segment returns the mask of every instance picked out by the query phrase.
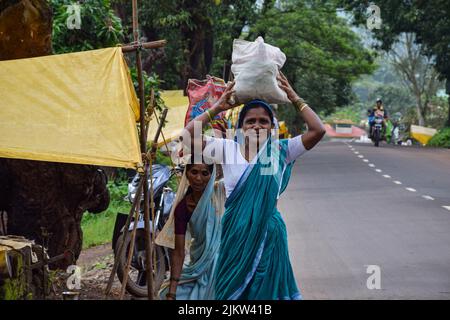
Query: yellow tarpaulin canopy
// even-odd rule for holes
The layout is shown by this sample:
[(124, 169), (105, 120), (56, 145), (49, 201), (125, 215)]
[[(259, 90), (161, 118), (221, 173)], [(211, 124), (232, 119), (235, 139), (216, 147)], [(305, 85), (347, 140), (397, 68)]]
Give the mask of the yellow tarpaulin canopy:
[(90, 51), (17, 60), (0, 61), (0, 157), (70, 163), (133, 168), (141, 166), (141, 156), (136, 121), (139, 117), (139, 105), (121, 48), (117, 47)]
[[(167, 143), (173, 140), (178, 138), (181, 132), (184, 127), (184, 123), (189, 104), (188, 97), (183, 95), (183, 90), (168, 90), (161, 93), (161, 97), (165, 104), (168, 109), (165, 126), (163, 128), (163, 133)], [(148, 136), (148, 140), (151, 141), (154, 139), (158, 126), (156, 121), (151, 121), (149, 127)], [(161, 134), (158, 141), (158, 146), (164, 145), (164, 140)]]

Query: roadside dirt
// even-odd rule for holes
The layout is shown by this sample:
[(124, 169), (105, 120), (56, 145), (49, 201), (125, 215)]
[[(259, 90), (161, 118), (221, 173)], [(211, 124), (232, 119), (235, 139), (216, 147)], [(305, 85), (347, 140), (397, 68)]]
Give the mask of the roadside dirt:
[[(121, 285), (116, 275), (110, 295), (106, 297), (104, 292), (113, 266), (114, 260), (113, 252), (110, 243), (83, 250), (76, 264), (81, 268), (81, 290), (78, 290), (80, 300), (110, 300), (119, 299)], [(62, 300), (62, 292), (67, 290), (66, 284), (66, 280), (63, 276), (55, 283), (54, 288), (56, 288), (49, 299)], [(131, 295), (125, 293), (124, 299), (127, 300), (132, 299)]]

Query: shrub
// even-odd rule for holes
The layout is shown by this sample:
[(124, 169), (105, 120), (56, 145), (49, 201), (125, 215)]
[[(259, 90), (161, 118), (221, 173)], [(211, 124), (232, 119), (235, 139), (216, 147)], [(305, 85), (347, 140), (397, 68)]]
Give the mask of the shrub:
[(447, 127), (442, 129), (435, 134), (430, 141), (429, 140), (428, 146), (437, 147), (441, 147), (450, 148), (450, 127)]
[(88, 213), (89, 212), (84, 213), (81, 224), (83, 232), (83, 247), (84, 249), (111, 241), (112, 235), (117, 213), (120, 212), (128, 214), (131, 207), (130, 203), (123, 198), (127, 195), (127, 183), (123, 181), (118, 183), (112, 182), (107, 182), (111, 200), (108, 209), (101, 213), (96, 214)]

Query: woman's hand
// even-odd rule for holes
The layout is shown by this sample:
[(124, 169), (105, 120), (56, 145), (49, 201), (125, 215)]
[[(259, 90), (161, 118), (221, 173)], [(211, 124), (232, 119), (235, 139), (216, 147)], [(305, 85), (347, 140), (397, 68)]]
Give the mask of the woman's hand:
[(234, 87), (235, 83), (234, 81), (230, 83), (229, 83), (222, 95), (212, 108), (213, 109), (218, 113), (225, 111), (237, 106), (238, 105), (235, 100), (234, 102), (230, 101), (230, 99), (235, 92)]
[(277, 75), (277, 80), (280, 81), (279, 86), (282, 90), (286, 92), (287, 95), (289, 100), (293, 103), (298, 100), (300, 99), (299, 95), (297, 94), (288, 81), (284, 74), (280, 71), (278, 77)]
[[(319, 117), (317, 115), (311, 108), (307, 107), (306, 108), (302, 107), (299, 111), (306, 123), (308, 128), (307, 132), (301, 136), (302, 142), (305, 148), (308, 150), (312, 149), (322, 138), (326, 134), (325, 128)], [(289, 99), (293, 104), (300, 99), (300, 98), (289, 83), (287, 79), (284, 74), (280, 70), (280, 74), (277, 78), (280, 82), (279, 86), (286, 92)]]
[(171, 295), (167, 295), (166, 298), (166, 300), (175, 300)]

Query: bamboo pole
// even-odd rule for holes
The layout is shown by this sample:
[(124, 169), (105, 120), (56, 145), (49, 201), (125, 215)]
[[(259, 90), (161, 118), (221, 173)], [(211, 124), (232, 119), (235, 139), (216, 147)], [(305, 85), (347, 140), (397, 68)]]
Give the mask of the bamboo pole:
[(129, 235), (128, 231), (131, 221), (131, 219), (136, 209), (138, 201), (140, 202), (144, 182), (142, 178), (137, 188), (135, 198), (133, 201), (127, 220), (124, 226), (125, 233), (124, 234), (124, 239), (118, 251), (115, 256), (116, 257), (114, 263), (108, 282), (107, 287), (105, 290), (105, 294), (107, 297), (110, 293), (113, 283), (115, 275), (117, 271), (119, 258), (123, 253), (124, 248), (125, 250), (125, 245), (123, 245), (127, 242)]
[(159, 40), (157, 41), (147, 42), (143, 43), (139, 43), (121, 46), (123, 52), (126, 53), (133, 52), (137, 50), (144, 49), (155, 49), (164, 47), (167, 43), (167, 41), (165, 40)]
[[(140, 201), (138, 201), (137, 204), (135, 212), (135, 216), (132, 233), (131, 232), (131, 237), (128, 255), (127, 254), (127, 259), (122, 280), (121, 286), (121, 290), (119, 298), (122, 301), (125, 293), (126, 285), (128, 280), (130, 267), (135, 245), (135, 240), (137, 228), (139, 217), (140, 205)], [(128, 233), (128, 229), (126, 229), (125, 232)], [(122, 243), (126, 243), (125, 241)]]
[(151, 108), (151, 112), (152, 113), (148, 114), (148, 118), (146, 122), (146, 126), (145, 135), (148, 139), (149, 124), (153, 115), (155, 115), (156, 120), (157, 119), (155, 107), (155, 99), (154, 90), (152, 87), (151, 91), (151, 95), (150, 99), (149, 106), (147, 109)]
[[(139, 216), (140, 200), (136, 207), (136, 211), (133, 228), (131, 235), (130, 248), (128, 253), (127, 258), (124, 275), (122, 281), (121, 293), (120, 294), (119, 299), (122, 300), (125, 294), (126, 284), (128, 280), (128, 276), (135, 244), (135, 239), (136, 235), (138, 216)], [(161, 117), (160, 124), (158, 127), (157, 132), (154, 139), (157, 141), (162, 130), (162, 126), (164, 122), (167, 115), (168, 108), (164, 109)], [(155, 206), (153, 205), (151, 209), (152, 213), (152, 243), (156, 242), (155, 241), (155, 231), (157, 226), (155, 226)], [(151, 178), (150, 193), (151, 198), (149, 203), (154, 203), (153, 192), (153, 181)], [(152, 177), (152, 158), (150, 154), (149, 161), (149, 173)], [(157, 265), (155, 259), (153, 259), (153, 265)], [(148, 123), (147, 126), (148, 129)]]
[[(124, 239), (119, 249), (116, 253), (116, 257), (113, 268), (111, 272), (107, 287), (105, 291), (106, 296), (108, 296), (111, 290), (114, 278), (117, 271), (118, 265), (118, 257), (121, 257), (123, 254), (123, 250), (127, 249), (124, 244), (128, 242), (128, 237), (132, 236), (128, 231), (131, 221), (131, 216), (132, 218), (134, 211), (138, 212), (142, 193), (142, 189), (144, 185), (144, 175), (140, 181), (137, 189), (135, 198), (132, 204), (124, 229), (125, 230)], [(167, 116), (168, 108), (164, 109), (158, 122), (158, 128), (154, 138), (154, 145), (156, 144), (155, 141), (158, 141), (160, 133), (162, 135), (162, 127)], [(128, 258), (126, 266), (126, 270), (129, 270), (130, 263)], [(122, 286), (126, 285), (125, 277), (122, 281)], [(154, 217), (154, 206), (152, 209), (152, 214)], [(151, 193), (153, 187), (151, 184)], [(121, 300), (123, 296), (121, 293)], [(151, 159), (151, 153), (149, 158)], [(134, 227), (137, 225), (135, 223)], [(133, 238), (131, 241), (133, 242)], [(151, 175), (151, 168), (150, 173)], [(121, 291), (122, 292), (123, 286)], [(134, 220), (137, 221), (137, 219)], [(128, 274), (128, 272), (125, 273)]]
[[(153, 179), (150, 179), (151, 183), (150, 184), (150, 203), (152, 204), (151, 209), (152, 231), (152, 238), (151, 240), (154, 246), (155, 244), (155, 234), (156, 230), (155, 223), (155, 217), (154, 210), (155, 212), (154, 194), (154, 190)], [(153, 177), (153, 153), (154, 151), (153, 144), (148, 158), (149, 162), (149, 173), (150, 177)], [(155, 118), (157, 118), (155, 111), (155, 100), (154, 91), (152, 88), (151, 93), (150, 101), (149, 105), (153, 114), (155, 114)], [(145, 137), (148, 138), (148, 135), (150, 119), (146, 123)], [(157, 265), (155, 255), (152, 254), (153, 258), (153, 267), (157, 269)], [(152, 116), (150, 114), (149, 118)]]
[[(148, 300), (153, 300), (153, 274), (152, 257), (153, 251), (152, 249), (153, 245), (150, 238), (150, 230), (149, 197), (148, 179), (149, 173), (149, 166), (147, 160), (145, 164), (144, 175), (144, 231), (146, 258), (146, 269), (148, 296)], [(136, 59), (138, 79), (139, 89), (140, 115), (140, 136), (141, 152), (146, 154), (146, 144), (147, 138), (145, 135), (146, 132), (145, 127), (145, 98), (144, 83), (142, 67), (142, 63), (141, 50), (136, 50)], [(133, 39), (135, 43), (139, 43), (138, 16), (138, 11), (137, 0), (132, 0)]]
[[(133, 36), (134, 42), (133, 44), (121, 46), (123, 53), (135, 52), (138, 78), (138, 90), (140, 106), (140, 140), (141, 152), (144, 154), (148, 153), (146, 144), (147, 140), (148, 125), (145, 121), (145, 92), (143, 75), (141, 49), (153, 49), (165, 47), (167, 40), (161, 40), (142, 43), (139, 41), (138, 18), (138, 11), (137, 0), (132, 0), (132, 16)], [(146, 269), (148, 293), (148, 299), (152, 300), (154, 298), (153, 281), (153, 267), (152, 265), (153, 243), (150, 237), (150, 223), (149, 200), (151, 201), (151, 207), (154, 208), (154, 198), (149, 199), (149, 188), (148, 177), (152, 170), (149, 167), (148, 161), (144, 159), (144, 173), (137, 190), (136, 196), (125, 225), (125, 230), (127, 231), (131, 222), (131, 218), (136, 209), (137, 203), (140, 203), (142, 191), (144, 188), (144, 221), (145, 233)], [(125, 232), (124, 240), (116, 255), (114, 265), (109, 278), (107, 287), (104, 294), (108, 296), (111, 290), (114, 279), (118, 266), (118, 257), (122, 256), (125, 245), (130, 235), (129, 232)], [(125, 285), (127, 281), (122, 282), (121, 299), (123, 298)], [(131, 263), (128, 255), (126, 268), (128, 271)], [(156, 136), (158, 137), (161, 130), (160, 127)], [(161, 118), (165, 119), (167, 112), (165, 109), (165, 115)], [(127, 272), (124, 279), (127, 280)], [(155, 150), (152, 147), (152, 152)]]
[[(160, 135), (168, 112), (168, 108), (165, 108), (162, 113), (154, 140), (151, 149), (151, 153), (149, 158), (150, 164), (150, 173), (151, 177), (153, 175), (152, 164), (153, 159), (152, 155), (156, 150), (156, 146)], [(155, 208), (154, 195), (153, 180), (152, 178), (151, 183), (150, 190), (151, 202), (152, 230), (152, 243), (155, 243), (155, 238), (156, 234), (157, 226), (155, 223)], [(157, 266), (155, 257), (153, 263), (156, 269)]]
[(167, 116), (168, 110), (168, 108), (164, 108), (166, 109), (163, 109), (159, 122), (159, 123), (152, 146), (152, 152), (156, 151), (156, 147), (158, 143), (159, 137), (160, 133), (161, 134), (164, 123)]
[[(150, 192), (151, 214), (152, 226), (151, 231), (152, 229), (151, 236), (152, 234), (151, 240), (154, 247), (155, 244), (155, 234), (156, 230), (155, 225), (155, 216), (154, 212), (155, 208), (154, 195), (154, 190), (153, 179), (151, 179), (150, 188)], [(153, 176), (153, 155), (151, 154), (149, 158), (149, 172), (150, 176)], [(152, 252), (152, 265), (156, 270), (157, 266), (155, 256)], [(152, 286), (152, 290), (153, 296), (155, 295), (154, 288), (154, 286)], [(152, 271), (152, 281), (154, 280), (153, 277), (153, 268)]]

